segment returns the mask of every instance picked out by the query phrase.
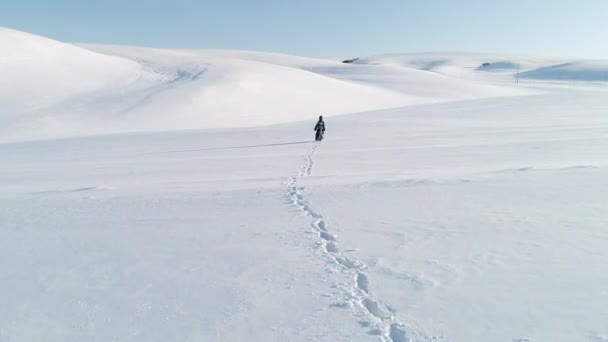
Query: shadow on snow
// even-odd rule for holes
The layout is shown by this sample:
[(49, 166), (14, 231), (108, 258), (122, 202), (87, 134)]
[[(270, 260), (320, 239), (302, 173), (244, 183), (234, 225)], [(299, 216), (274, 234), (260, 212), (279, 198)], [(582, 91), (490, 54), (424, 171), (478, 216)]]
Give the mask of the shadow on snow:
[(176, 153), (193, 152), (204, 151), (225, 150), (238, 149), (259, 148), (266, 147), (281, 146), (301, 144), (306, 144), (315, 143), (315, 141), (302, 141), (300, 142), (276, 143), (270, 144), (250, 145), (242, 146), (220, 147), (212, 148), (190, 149), (186, 150), (177, 150), (171, 151), (153, 152), (149, 154), (166, 153)]

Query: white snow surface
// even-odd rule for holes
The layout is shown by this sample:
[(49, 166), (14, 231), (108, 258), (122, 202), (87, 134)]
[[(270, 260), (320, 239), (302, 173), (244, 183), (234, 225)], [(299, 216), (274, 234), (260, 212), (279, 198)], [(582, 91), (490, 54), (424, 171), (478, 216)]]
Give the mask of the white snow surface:
[(528, 91), (520, 88), (447, 77), (423, 70), (386, 65), (347, 65), (339, 62), (259, 52), (204, 50), (168, 50), (117, 46), (71, 45), (0, 27), (0, 50), (9, 52), (0, 56), (0, 72), (3, 76), (0, 85), (0, 142), (143, 131), (158, 131), (200, 128), (223, 128), (267, 125), (307, 119), (314, 115), (330, 116), (417, 104), (491, 97), (520, 95)]
[(595, 81), (608, 82), (608, 61), (578, 61), (574, 62), (562, 63), (530, 70), (519, 74), (520, 77), (525, 78), (545, 80), (578, 81)]
[[(570, 61), (474, 54), (404, 54), (362, 58), (354, 64), (274, 54), (242, 51), (170, 50), (111, 46), (69, 45), (7, 29), (0, 29), (0, 65), (0, 116), (2, 140), (0, 146), (0, 342), (51, 341), (377, 341), (390, 342), (463, 341), (608, 341), (608, 112), (608, 89), (600, 78), (582, 75), (601, 75), (605, 64), (600, 61)], [(326, 114), (327, 136), (321, 144), (311, 141), (316, 115)], [(567, 69), (560, 79), (549, 76)], [(524, 73), (537, 73), (532, 81)]]

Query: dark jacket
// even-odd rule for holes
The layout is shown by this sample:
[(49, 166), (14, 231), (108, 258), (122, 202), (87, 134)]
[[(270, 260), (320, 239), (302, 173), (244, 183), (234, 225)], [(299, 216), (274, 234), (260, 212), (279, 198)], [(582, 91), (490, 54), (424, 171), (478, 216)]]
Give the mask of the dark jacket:
[(322, 130), (320, 131), (325, 132), (325, 125), (324, 121), (320, 120), (319, 120), (316, 125), (314, 129), (316, 131)]

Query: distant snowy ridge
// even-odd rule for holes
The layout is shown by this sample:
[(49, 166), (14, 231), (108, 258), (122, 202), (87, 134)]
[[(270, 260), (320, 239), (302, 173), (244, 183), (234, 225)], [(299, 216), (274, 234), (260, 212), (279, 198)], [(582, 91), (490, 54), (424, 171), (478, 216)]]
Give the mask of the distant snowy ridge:
[(520, 73), (519, 77), (523, 78), (543, 80), (572, 81), (593, 81), (608, 82), (608, 61), (598, 61), (596, 62), (588, 61), (564, 63), (539, 68)]
[(608, 81), (608, 61), (571, 61), (555, 59), (548, 59), (491, 54), (457, 53), (415, 53), (411, 54), (395, 54), (381, 55), (357, 61), (356, 63), (378, 65), (392, 65), (428, 71), (450, 76), (473, 76), (477, 73), (490, 72), (503, 72), (513, 77), (517, 76), (522, 78), (552, 81)]
[[(179, 49), (175, 50), (119, 46), (81, 45), (76, 46), (5, 28), (0, 28), (0, 49), (7, 52), (0, 55), (0, 142), (113, 133), (258, 126), (313, 119), (319, 115), (329, 116), (429, 103), (532, 94), (534, 90), (515, 87), (508, 81), (516, 72), (512, 68), (498, 74), (507, 81), (489, 81), (478, 76), (484, 73), (476, 69), (485, 61), (506, 60), (500, 56), (461, 54), (426, 54), (388, 55), (358, 60), (350, 65), (334, 61), (277, 54), (245, 51)], [(522, 77), (539, 79), (548, 74), (568, 75), (578, 73), (574, 67), (544, 70), (548, 66), (541, 59), (511, 61), (521, 66)], [(585, 71), (583, 79), (594, 80), (604, 77), (604, 64), (594, 64), (594, 68)]]
[[(141, 80), (147, 76), (153, 78), (153, 74), (147, 74), (139, 64), (128, 59), (104, 55), (52, 40), (0, 27), (0, 70), (2, 74), (0, 81), (0, 103), (5, 110), (30, 110), (44, 108), (72, 97), (109, 88), (126, 87)], [(5, 119), (7, 114), (3, 112), (2, 119)]]

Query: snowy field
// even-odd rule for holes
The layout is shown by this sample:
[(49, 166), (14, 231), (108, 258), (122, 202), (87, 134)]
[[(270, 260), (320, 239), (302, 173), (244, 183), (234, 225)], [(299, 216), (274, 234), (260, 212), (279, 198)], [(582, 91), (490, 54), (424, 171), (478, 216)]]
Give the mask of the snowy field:
[[(0, 342), (76, 341), (409, 341), (608, 342), (608, 84), (608, 62), (464, 54), (405, 54), (363, 58), (355, 64), (255, 52), (191, 50), (160, 50), (131, 47), (68, 45), (0, 27), (0, 61), (0, 161)], [(322, 144), (311, 141), (317, 115), (325, 114), (328, 132)]]

